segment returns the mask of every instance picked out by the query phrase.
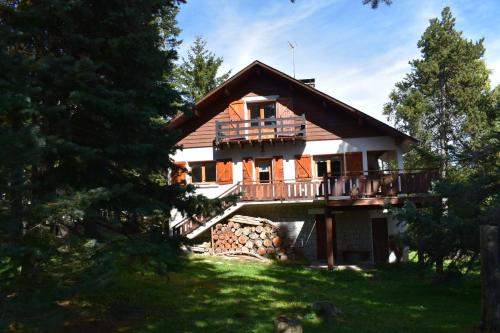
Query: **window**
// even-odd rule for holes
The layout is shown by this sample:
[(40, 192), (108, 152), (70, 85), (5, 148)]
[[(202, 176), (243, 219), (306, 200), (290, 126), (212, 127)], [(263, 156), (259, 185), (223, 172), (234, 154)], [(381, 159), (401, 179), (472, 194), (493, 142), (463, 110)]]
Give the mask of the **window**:
[(320, 161), (316, 161), (317, 175), (317, 177), (324, 177), (325, 174), (327, 174), (328, 167), (327, 166), (327, 161), (319, 160)]
[(325, 175), (336, 176), (342, 176), (342, 160), (341, 156), (316, 156), (314, 157), (316, 168), (316, 177), (324, 177)]
[[(276, 107), (275, 103), (268, 103), (263, 106), (263, 118), (267, 119), (276, 117)], [(265, 124), (265, 126), (273, 125), (277, 122), (273, 121), (266, 121)]]
[(216, 163), (213, 161), (209, 161), (205, 162), (194, 162), (190, 163), (191, 169), (191, 173), (192, 183), (207, 183), (216, 181)]
[[(252, 103), (248, 104), (249, 114), (251, 120), (259, 119), (259, 120), (272, 118), (276, 118), (276, 102), (266, 102), (264, 103)], [(262, 124), (266, 126), (275, 124), (275, 121), (269, 120)], [(256, 121), (251, 123), (251, 126), (258, 126), (260, 122)]]
[[(250, 116), (250, 118), (251, 120), (260, 119), (260, 105), (258, 104), (249, 104)], [(253, 121), (255, 122), (251, 122), (251, 126), (254, 127), (258, 126), (259, 121)]]
[(258, 179), (260, 183), (270, 183), (271, 181), (272, 170), (271, 169), (271, 160), (258, 160), (257, 163), (257, 173)]

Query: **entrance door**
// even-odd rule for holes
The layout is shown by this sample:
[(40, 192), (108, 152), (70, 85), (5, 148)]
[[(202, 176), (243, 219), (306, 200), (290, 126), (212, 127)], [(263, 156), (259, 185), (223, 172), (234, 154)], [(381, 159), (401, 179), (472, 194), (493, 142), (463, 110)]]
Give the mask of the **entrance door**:
[(375, 263), (387, 263), (389, 255), (388, 238), (388, 226), (386, 218), (372, 218), (372, 229), (373, 251), (374, 259)]
[[(325, 215), (316, 215), (316, 225), (317, 247), (317, 260), (327, 260), (326, 251), (327, 253), (327, 241)], [(332, 227), (332, 234), (334, 254), (334, 262), (337, 262), (337, 251), (336, 232), (336, 228), (335, 217), (333, 214), (332, 219), (333, 226)]]

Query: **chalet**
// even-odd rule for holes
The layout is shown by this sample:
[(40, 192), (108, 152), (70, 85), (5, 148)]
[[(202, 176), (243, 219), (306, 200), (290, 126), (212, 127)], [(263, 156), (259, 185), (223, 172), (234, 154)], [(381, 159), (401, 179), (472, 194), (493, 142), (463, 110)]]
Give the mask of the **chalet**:
[[(236, 215), (265, 218), (275, 223), (286, 235), (294, 254), (314, 261), (328, 260), (328, 264), (358, 262), (387, 262), (391, 236), (400, 232), (397, 222), (384, 208), (385, 203), (400, 205), (409, 199), (423, 205), (433, 197), (428, 192), (436, 173), (429, 171), (403, 170), (403, 155), (416, 143), (415, 139), (314, 88), (311, 81), (297, 80), (256, 60), (199, 101), (192, 116), (181, 115), (172, 120), (169, 127), (182, 132), (178, 145), (184, 147), (172, 157), (176, 164), (189, 172), (175, 174), (172, 181), (196, 184), (198, 192), (210, 198), (238, 195), (238, 201), (220, 212), (201, 218), (173, 216), (172, 232), (192, 238), (210, 239), (216, 225), (220, 226)], [(229, 251), (238, 247), (229, 243)]]

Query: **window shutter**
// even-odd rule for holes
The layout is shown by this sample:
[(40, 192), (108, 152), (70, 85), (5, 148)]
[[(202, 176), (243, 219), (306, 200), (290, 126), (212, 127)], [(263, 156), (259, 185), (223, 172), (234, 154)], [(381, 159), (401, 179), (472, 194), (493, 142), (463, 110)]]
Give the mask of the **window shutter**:
[(312, 177), (311, 166), (311, 162), (312, 160), (310, 155), (297, 155), (295, 161), (295, 174), (296, 180), (304, 180), (311, 179)]
[(362, 175), (363, 171), (363, 167), (362, 154), (361, 152), (348, 152), (350, 153), (345, 153), (346, 165), (346, 174), (347, 176), (351, 176)]
[(172, 184), (185, 184), (186, 182), (186, 162), (175, 162), (173, 167), (172, 172), (171, 180)]
[(253, 168), (254, 170), (253, 162), (252, 158), (243, 158), (243, 182), (244, 184), (248, 184), (253, 182)]
[[(229, 118), (231, 122), (239, 121), (244, 120), (244, 103), (242, 100), (238, 100), (231, 103), (230, 103), (228, 108)], [(237, 128), (241, 127), (245, 127), (245, 124), (237, 124), (231, 123), (231, 128), (236, 129), (233, 131), (229, 131), (230, 135), (241, 135), (242, 138), (245, 134)], [(238, 139), (238, 137), (233, 137), (230, 139)]]
[(233, 182), (232, 171), (232, 160), (218, 160), (217, 163), (217, 183), (222, 184), (230, 184)]
[(281, 156), (277, 156), (273, 157), (273, 163), (274, 177), (274, 181), (279, 182), (283, 182), (284, 180), (283, 158), (282, 156)]

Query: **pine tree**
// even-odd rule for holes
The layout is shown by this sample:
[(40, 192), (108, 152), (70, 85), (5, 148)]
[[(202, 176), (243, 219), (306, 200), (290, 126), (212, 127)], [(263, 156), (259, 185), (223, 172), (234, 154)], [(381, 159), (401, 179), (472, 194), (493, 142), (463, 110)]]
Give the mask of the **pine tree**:
[(207, 43), (202, 37), (198, 36), (188, 51), (187, 58), (183, 58), (182, 62), (176, 70), (175, 83), (179, 90), (182, 92), (185, 99), (189, 105), (193, 105), (207, 93), (221, 84), (230, 76), (231, 70), (218, 76), (218, 72), (223, 62), (223, 57), (217, 57), (214, 53), (207, 50)]
[(397, 127), (420, 140), (422, 148), (438, 157), (445, 171), (469, 142), (479, 143), (486, 127), (486, 117), (484, 105), (488, 102), (488, 93), (489, 89), (488, 72), (483, 57), (484, 52), (483, 39), (475, 42), (464, 38), (462, 32), (455, 30), (455, 19), (452, 15), (450, 8), (446, 6), (441, 13), (441, 19), (434, 18), (418, 43), (422, 58), (410, 61), (411, 71), (396, 87), (390, 95), (390, 103), (385, 105), (384, 112), (390, 120), (394, 120)]
[(390, 95), (391, 102), (386, 104), (384, 113), (394, 120), (397, 127), (421, 140), (415, 153), (406, 155), (405, 163), (411, 167), (439, 166), (442, 171), (442, 178), (435, 186), (435, 194), (445, 199), (428, 208), (417, 209), (409, 203), (401, 210), (396, 210), (397, 218), (407, 224), (410, 238), (421, 254), (425, 254), (429, 262), (436, 264), (436, 271), (441, 275), (444, 270), (444, 260), (449, 259), (448, 272), (458, 273), (468, 268), (477, 259), (479, 250), (479, 222), (488, 216), (498, 203), (496, 196), (498, 179), (487, 157), (497, 146), (490, 123), (496, 123), (494, 94), (489, 87), (488, 72), (483, 57), (484, 52), (483, 39), (475, 42), (466, 39), (455, 27), (455, 20), (447, 6), (442, 12), (441, 19), (434, 18), (418, 43), (423, 58), (411, 61), (411, 71), (402, 82), (396, 83), (396, 88)]

